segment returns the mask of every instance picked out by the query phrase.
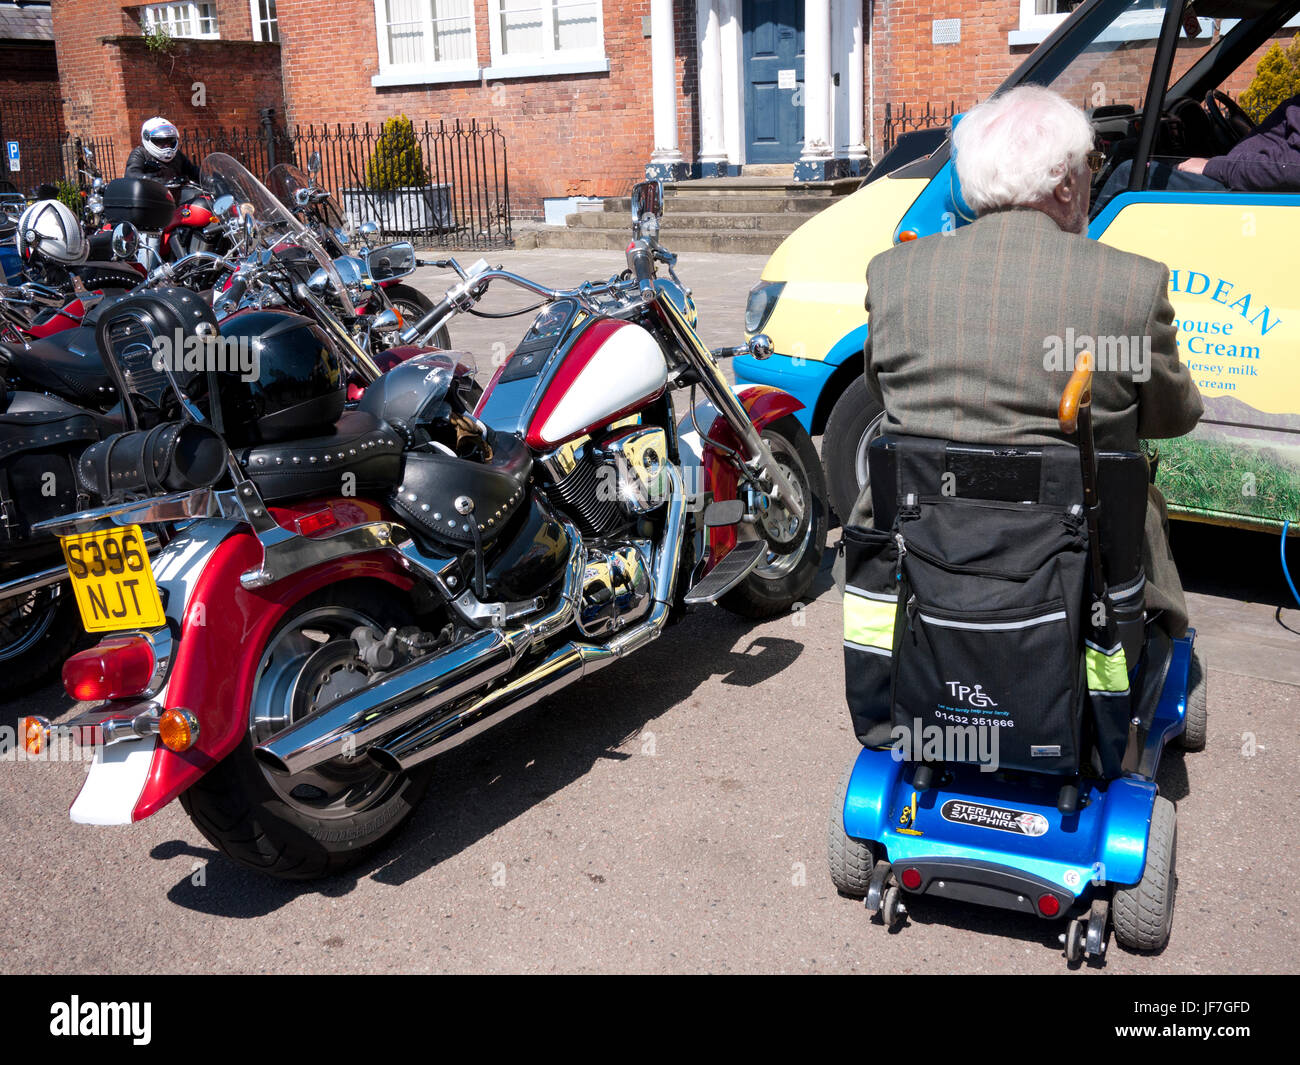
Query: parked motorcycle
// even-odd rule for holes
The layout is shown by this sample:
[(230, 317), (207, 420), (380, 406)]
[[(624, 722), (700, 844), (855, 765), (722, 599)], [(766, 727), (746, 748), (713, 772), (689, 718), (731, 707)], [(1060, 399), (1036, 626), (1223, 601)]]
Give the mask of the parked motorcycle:
[[(0, 371), (12, 391), (0, 390), (0, 487), (8, 476), (16, 487), (13, 500), (0, 497), (12, 510), (0, 533), (0, 662), (13, 667), (24, 690), (41, 684), (59, 666), (77, 632), (66, 569), (55, 538), (32, 529), (32, 523), (99, 502), (113, 486), (79, 482), (69, 476), (69, 451), (123, 431), (151, 431), (184, 414), (187, 397), (172, 394), (131, 311), (141, 300), (119, 297), (99, 301), (76, 327), (47, 339), (0, 343)], [(228, 155), (205, 162), (205, 180), (229, 221), (226, 242), (240, 255), (237, 260), (202, 251), (157, 266), (130, 296), (143, 298), (156, 291), (169, 291), (187, 314), (210, 317), (205, 323), (232, 359), (253, 358), (272, 380), (291, 377), (300, 352), (266, 336), (272, 327), (310, 322), (337, 352), (339, 373), (355, 399), (382, 371), (370, 353), (398, 324), (376, 315), (355, 315), (356, 291), (341, 276), (328, 254), (278, 205), (261, 184)], [(214, 276), (222, 279), (223, 312), (219, 325), (203, 296), (191, 290)], [(129, 222), (121, 222), (114, 232), (115, 249), (120, 258), (133, 259), (138, 253), (138, 234)], [(427, 352), (428, 348), (406, 346), (386, 352), (389, 364)], [(36, 495), (46, 475), (61, 489), (54, 495)], [(123, 402), (122, 378), (130, 382), (130, 402)], [(268, 310), (295, 312), (289, 315), (267, 315)], [(137, 467), (145, 463), (143, 455), (133, 455)]]
[[(266, 184), (280, 202), (306, 226), (335, 260), (346, 258), (353, 260), (353, 269), (359, 273), (369, 272), (372, 256), (385, 254), (384, 247), (378, 247), (379, 229), (374, 222), (363, 223), (353, 231), (328, 189), (318, 183), (316, 177), (321, 168), (319, 152), (313, 152), (308, 161), (308, 174), (291, 164), (279, 164), (268, 173)], [(403, 283), (400, 277), (390, 277), (365, 293), (366, 299), (358, 308), (359, 313), (377, 313), (385, 309), (396, 309), (403, 324), (414, 322), (433, 309), (433, 301), (418, 289)], [(416, 338), (416, 342), (446, 349), (452, 347), (447, 327), (443, 325), (426, 335)], [(416, 261), (417, 266), (431, 265), (444, 269), (450, 268), (446, 261)], [(353, 256), (353, 247), (360, 253)]]
[[(252, 417), (251, 394), (226, 379), (203, 399), (195, 381), (174, 381), (193, 432), (222, 430), (227, 481), (147, 494), (123, 472), (121, 501), (45, 524), (62, 537), (84, 618), (106, 638), (64, 666), (68, 693), (96, 704), (67, 728), (79, 741), (103, 745), (71, 810), (73, 821), (100, 824), (140, 821), (177, 797), (205, 836), (233, 860), (283, 878), (319, 877), (354, 865), (390, 838), (420, 800), (434, 757), (520, 709), (649, 644), (689, 604), (717, 603), (751, 617), (784, 612), (808, 590), (820, 563), (828, 525), (824, 485), (813, 443), (792, 415), (800, 404), (774, 388), (732, 393), (712, 353), (694, 331), (694, 307), (656, 236), (662, 195), (657, 183), (638, 186), (627, 274), (561, 291), (479, 262), (412, 330), (425, 329), (472, 307), (494, 283), (516, 285), (546, 303), (472, 411), (465, 371), (444, 353), (426, 353), (391, 370), (369, 387), (356, 410), (345, 413), (332, 346), (304, 347), (289, 390), (262, 396), (262, 417)], [(150, 568), (137, 550), (142, 527), (186, 522)], [(48, 721), (33, 717), (23, 723), (29, 752), (56, 737)], [(691, 391), (690, 411), (678, 421), (672, 391)], [(133, 320), (168, 326), (166, 313), (140, 311)]]

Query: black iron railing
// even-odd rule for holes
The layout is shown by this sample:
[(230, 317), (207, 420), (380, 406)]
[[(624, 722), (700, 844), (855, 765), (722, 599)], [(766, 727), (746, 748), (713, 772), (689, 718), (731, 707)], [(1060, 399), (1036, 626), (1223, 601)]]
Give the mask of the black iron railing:
[(890, 151), (901, 134), (922, 129), (946, 126), (950, 124), (954, 115), (959, 113), (955, 102), (950, 101), (946, 109), (936, 109), (934, 105), (927, 102), (923, 110), (914, 105), (910, 107), (905, 103), (896, 106), (889, 102), (885, 103), (883, 130), (884, 151)]
[(504, 136), (493, 122), (465, 121), (411, 124), (404, 166), (390, 165), (379, 147), (383, 128), (369, 123), (299, 126), (286, 132), (265, 115), (262, 125), (256, 129), (208, 127), (182, 130), (181, 149), (198, 165), (211, 152), (229, 153), (261, 179), (278, 163), (290, 163), (306, 171), (313, 155), (320, 155), (319, 183), (330, 190), (351, 222), (375, 221), (386, 235), (407, 237), (431, 246), (485, 248), (505, 246), (512, 242), (507, 154)]

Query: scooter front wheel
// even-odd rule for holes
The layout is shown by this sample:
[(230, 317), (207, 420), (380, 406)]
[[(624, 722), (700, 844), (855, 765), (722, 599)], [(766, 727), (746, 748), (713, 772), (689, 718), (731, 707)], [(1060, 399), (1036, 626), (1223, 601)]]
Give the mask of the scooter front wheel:
[(261, 764), (253, 757), (253, 748), (304, 717), (369, 682), (371, 670), (360, 658), (350, 632), (362, 625), (381, 631), (410, 621), (394, 594), (370, 585), (343, 584), (309, 596), (293, 609), (263, 647), (249, 710), (249, 731), (237, 748), (181, 796), (182, 805), (205, 837), (233, 861), (283, 879), (311, 879), (335, 874), (364, 859), (396, 832), (422, 798), (432, 766), (403, 774), (382, 769), (365, 756), (336, 758), (308, 771), (286, 776)]

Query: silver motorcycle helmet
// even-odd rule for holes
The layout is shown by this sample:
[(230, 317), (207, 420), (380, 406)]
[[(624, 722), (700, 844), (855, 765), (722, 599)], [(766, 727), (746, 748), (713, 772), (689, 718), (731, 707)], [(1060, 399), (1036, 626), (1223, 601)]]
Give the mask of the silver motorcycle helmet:
[(48, 260), (66, 265), (74, 265), (86, 262), (89, 249), (76, 216), (66, 205), (57, 200), (49, 199), (39, 201), (27, 207), (19, 217), (15, 239), (18, 252), (24, 261), (29, 261), (36, 255)]
[(179, 133), (176, 126), (168, 120), (160, 116), (156, 116), (144, 121), (141, 131), (141, 143), (147, 153), (158, 161), (165, 163), (174, 159), (179, 149)]

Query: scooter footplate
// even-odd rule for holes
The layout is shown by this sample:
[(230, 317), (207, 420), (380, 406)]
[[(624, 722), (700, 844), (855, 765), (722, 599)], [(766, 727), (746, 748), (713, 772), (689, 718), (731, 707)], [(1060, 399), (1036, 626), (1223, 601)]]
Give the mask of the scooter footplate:
[(748, 576), (766, 556), (768, 549), (767, 541), (762, 540), (739, 542), (703, 579), (690, 589), (685, 598), (686, 604), (714, 603)]

